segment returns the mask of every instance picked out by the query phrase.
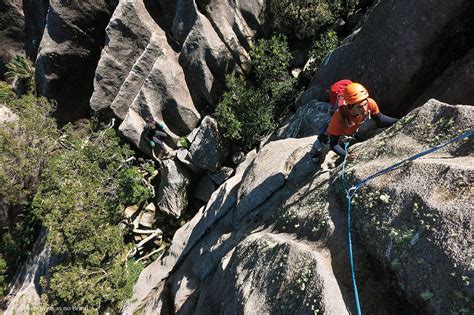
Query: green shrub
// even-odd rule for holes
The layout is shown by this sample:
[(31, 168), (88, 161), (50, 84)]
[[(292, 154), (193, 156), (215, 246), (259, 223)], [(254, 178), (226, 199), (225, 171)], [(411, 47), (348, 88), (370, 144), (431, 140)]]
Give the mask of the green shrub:
[(249, 150), (266, 132), (275, 127), (274, 116), (273, 118), (274, 108), (273, 103), (268, 95), (266, 95), (260, 90), (246, 84), (244, 80), (240, 78), (231, 76), (227, 76), (226, 81), (228, 91), (224, 93), (223, 100), (218, 105), (216, 109), (216, 118), (223, 131), (224, 137), (234, 141), (239, 140), (245, 149)]
[(261, 40), (251, 49), (252, 71), (249, 76), (255, 79), (255, 85), (245, 81), (242, 77), (226, 76), (226, 90), (221, 101), (216, 108), (216, 117), (225, 137), (231, 140), (237, 141), (247, 150), (251, 149), (266, 133), (276, 127), (278, 119), (286, 112), (289, 106), (293, 104), (297, 94), (296, 89), (296, 79), (290, 76), (288, 69), (292, 57), (285, 36), (280, 35)]
[(288, 69), (291, 61), (293, 57), (289, 49), (286, 36), (282, 35), (276, 35), (268, 39), (264, 39), (257, 42), (250, 52), (252, 63), (252, 70), (255, 75), (257, 84), (264, 93), (269, 95), (270, 99), (274, 102), (274, 113), (277, 117), (280, 113), (285, 113), (288, 107), (294, 102), (296, 94), (295, 91), (296, 79), (291, 76)]
[(47, 167), (43, 171), (40, 184), (32, 205), (36, 215), (40, 218), (44, 226), (48, 227), (48, 241), (54, 254), (66, 254), (66, 260), (53, 269), (49, 281), (45, 282), (47, 303), (54, 306), (67, 306), (80, 305), (87, 308), (102, 310), (107, 307), (117, 310), (121, 307), (121, 303), (128, 298), (130, 283), (126, 276), (128, 246), (124, 242), (124, 235), (118, 224), (121, 220), (124, 205), (142, 201), (148, 197), (150, 193), (142, 183), (139, 170), (128, 166), (125, 162), (133, 152), (126, 146), (122, 146), (113, 129), (91, 133), (85, 137), (83, 130), (76, 131), (69, 125), (64, 129), (61, 141), (64, 149), (48, 161)]
[(180, 148), (186, 148), (186, 149), (190, 147), (191, 145), (190, 141), (185, 137), (181, 137), (178, 141), (177, 146)]
[(138, 169), (134, 167), (123, 170), (118, 173), (119, 186), (118, 197), (120, 202), (125, 205), (137, 204), (143, 202), (151, 196), (149, 189), (143, 185), (142, 181), (142, 177)]
[(340, 18), (345, 18), (356, 6), (359, 0), (270, 0), (267, 5), (266, 14), (270, 24), (274, 32), (285, 34), (293, 38), (302, 39), (308, 39), (313, 38), (318, 35), (321, 30), (330, 27)]
[(1, 81), (0, 82), (0, 103), (6, 103), (11, 101), (15, 96), (11, 86), (5, 82)]
[(19, 55), (15, 55), (12, 59), (6, 66), (7, 70), (5, 73), (5, 78), (9, 81), (13, 82), (13, 86), (20, 88), (22, 93), (30, 93), (35, 94), (36, 83), (35, 82), (35, 69), (32, 63), (26, 57)]
[(6, 277), (7, 269), (7, 264), (5, 260), (3, 258), (1, 254), (0, 256), (0, 301), (1, 301), (5, 298), (7, 285), (8, 285)]
[(328, 31), (321, 34), (315, 42), (312, 47), (309, 53), (309, 57), (313, 60), (308, 70), (310, 72), (315, 72), (319, 70), (323, 62), (327, 56), (332, 50), (336, 49), (339, 44), (339, 39), (337, 35), (334, 31)]

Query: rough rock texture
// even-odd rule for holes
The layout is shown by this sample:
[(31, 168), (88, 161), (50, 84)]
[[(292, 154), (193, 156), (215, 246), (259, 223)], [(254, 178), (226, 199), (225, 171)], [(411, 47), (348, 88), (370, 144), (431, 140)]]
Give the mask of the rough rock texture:
[(423, 104), (431, 98), (450, 104), (461, 104), (474, 105), (474, 89), (466, 87), (473, 85), (474, 79), (474, 49), (473, 47), (465, 57), (453, 63), (444, 73), (437, 77), (433, 83), (414, 104), (414, 108)]
[(220, 167), (222, 162), (228, 157), (229, 149), (224, 140), (220, 134), (216, 120), (208, 116), (206, 116), (202, 121), (199, 129), (194, 138), (189, 149), (190, 160), (193, 165), (204, 170), (211, 171), (211, 172), (215, 171)]
[[(472, 312), (474, 268), (472, 264), (472, 205), (473, 199), (472, 182), (474, 174), (473, 159), (474, 147), (473, 138), (457, 142), (445, 148), (407, 164), (391, 173), (374, 179), (357, 192), (354, 209), (354, 224), (367, 250), (390, 271), (394, 273), (395, 281), (410, 303), (429, 313), (438, 314)], [(382, 168), (471, 130), (474, 123), (474, 111), (472, 107), (463, 105), (451, 106), (431, 99), (422, 107), (414, 110), (395, 126), (353, 149), (360, 159), (348, 172), (351, 179), (355, 182)]]
[(36, 75), (38, 91), (40, 95), (57, 100), (58, 104), (56, 116), (61, 122), (65, 122), (89, 116), (89, 99), (92, 93), (92, 82), (100, 53), (106, 41), (104, 30), (117, 3), (117, 0), (84, 1), (68, 1), (52, 0), (47, 15), (46, 27), (40, 45), (36, 65)]
[[(424, 0), (416, 2), (389, 0), (375, 3), (362, 27), (358, 30), (330, 55), (327, 61), (316, 75), (312, 84), (327, 88), (336, 80), (347, 78), (364, 84), (386, 114), (400, 116), (408, 111), (412, 104), (424, 89), (430, 86), (434, 79), (444, 71), (454, 61), (464, 56), (473, 47), (474, 37), (472, 30), (474, 26), (474, 3), (470, 0), (455, 0), (447, 2), (442, 0)], [(468, 104), (466, 99), (462, 104)]]
[(0, 127), (5, 124), (5, 123), (14, 121), (18, 119), (18, 116), (7, 107), (4, 105), (0, 103)]
[(26, 55), (32, 60), (36, 60), (39, 46), (46, 24), (46, 18), (49, 6), (49, 0), (23, 0), (23, 9), (25, 17), (25, 45)]
[(231, 177), (234, 171), (232, 168), (225, 166), (214, 172), (210, 172), (208, 173), (210, 177), (215, 184), (220, 185), (226, 180)]
[(143, 128), (143, 118), (150, 113), (156, 118), (165, 122), (172, 134), (174, 140), (191, 132), (198, 124), (201, 117), (199, 112), (204, 113), (211, 111), (221, 93), (224, 86), (224, 76), (237, 66), (245, 70), (248, 59), (249, 40), (262, 28), (264, 3), (259, 1), (243, 2), (210, 1), (199, 8), (194, 1), (186, 0), (175, 2), (164, 1), (159, 3), (151, 1), (121, 0), (107, 28), (107, 41), (97, 68), (94, 83), (94, 92), (90, 101), (93, 110), (111, 109), (127, 126), (121, 126), (124, 136), (129, 139), (142, 150), (146, 152), (146, 148), (136, 137)]
[[(142, 273), (134, 290), (134, 296), (124, 310), (125, 315), (140, 310), (145, 314), (170, 313), (185, 314), (245, 313), (274, 314), (312, 314), (316, 311), (332, 314), (355, 312), (347, 254), (346, 204), (340, 183), (341, 167), (327, 169), (336, 155), (328, 154), (321, 168), (310, 161), (309, 150), (314, 137), (273, 141), (265, 145), (259, 153), (252, 152), (238, 168), (235, 175), (225, 182), (191, 221), (177, 231), (168, 255), (148, 266)], [(354, 252), (362, 309), (366, 313), (404, 313), (408, 311), (422, 313), (471, 312), (469, 301), (473, 296), (471, 282), (473, 273), (469, 255), (471, 227), (469, 210), (472, 203), (472, 140), (454, 143), (447, 148), (408, 164), (367, 184), (356, 196), (354, 207)], [(432, 100), (389, 129), (366, 142), (355, 145), (352, 150), (361, 157), (347, 169), (350, 183), (473, 127), (474, 111), (471, 106), (451, 106)]]
[(22, 7), (22, 1), (18, 0), (0, 0), (0, 40), (1, 44), (0, 55), (0, 79), (4, 81), (4, 73), (6, 70), (5, 65), (11, 61), (12, 57), (18, 54), (24, 54), (24, 44), (25, 34), (24, 27), (25, 25)]
[(168, 159), (163, 161), (160, 166), (161, 172), (161, 179), (158, 191), (158, 201), (157, 206), (159, 210), (172, 216), (178, 218), (183, 214), (186, 209), (188, 201), (189, 187), (191, 181), (190, 176), (187, 170), (177, 162)]
[(42, 293), (40, 283), (40, 279), (47, 274), (49, 270), (61, 261), (62, 257), (58, 255), (52, 256), (50, 248), (46, 246), (47, 232), (43, 230), (40, 234), (34, 246), (33, 254), (22, 267), (8, 287), (7, 303), (7, 307), (5, 314), (28, 314), (31, 309), (33, 313), (38, 312), (41, 306), (40, 299)]
[(270, 139), (270, 141), (274, 141), (278, 139), (295, 138), (300, 138), (321, 134), (321, 129), (330, 119), (329, 111), (332, 106), (328, 103), (313, 100), (299, 108), (286, 124), (277, 130)]
[(193, 189), (193, 195), (197, 198), (205, 202), (208, 202), (212, 193), (216, 190), (216, 186), (214, 182), (212, 180), (209, 175), (204, 175), (199, 181)]

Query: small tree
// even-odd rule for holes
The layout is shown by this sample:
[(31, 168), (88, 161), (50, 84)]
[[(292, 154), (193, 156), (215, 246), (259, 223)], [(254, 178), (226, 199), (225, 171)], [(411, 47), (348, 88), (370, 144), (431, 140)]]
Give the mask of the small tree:
[(335, 32), (330, 30), (320, 35), (313, 45), (309, 53), (309, 56), (312, 61), (307, 71), (312, 72), (320, 71), (319, 70), (323, 62), (328, 55), (332, 50), (336, 49), (340, 42), (338, 37)]
[(6, 66), (7, 70), (5, 73), (5, 77), (8, 81), (12, 82), (12, 85), (18, 96), (19, 95), (29, 93), (36, 94), (35, 69), (32, 63), (25, 57), (20, 55), (16, 55)]

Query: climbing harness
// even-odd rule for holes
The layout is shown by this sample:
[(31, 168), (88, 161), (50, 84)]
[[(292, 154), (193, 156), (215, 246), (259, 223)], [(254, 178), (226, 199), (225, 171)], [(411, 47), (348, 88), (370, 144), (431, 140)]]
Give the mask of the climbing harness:
[(348, 154), (347, 149), (350, 142), (346, 142), (344, 147), (345, 151), (344, 162), (343, 160), (341, 179), (343, 187), (346, 193), (346, 197), (348, 205), (348, 234), (349, 256), (355, 300), (358, 315), (361, 315), (360, 303), (355, 275), (351, 233), (351, 202), (356, 192), (362, 185), (375, 178), (399, 168), (407, 162), (415, 160), (421, 157), (436, 151), (452, 143), (459, 141), (463, 139), (472, 137), (474, 134), (474, 130), (471, 130), (456, 137), (448, 141), (414, 155), (401, 161), (396, 163), (361, 180), (350, 188), (347, 188), (345, 175), (346, 171), (347, 156)]

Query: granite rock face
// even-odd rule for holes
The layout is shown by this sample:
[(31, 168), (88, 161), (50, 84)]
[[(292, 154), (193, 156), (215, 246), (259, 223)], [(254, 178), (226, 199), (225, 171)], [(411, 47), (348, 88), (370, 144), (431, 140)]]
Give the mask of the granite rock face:
[[(308, 314), (317, 311), (332, 314), (342, 314), (355, 311), (347, 253), (345, 195), (340, 184), (341, 167), (329, 168), (336, 156), (329, 154), (321, 165), (315, 165), (308, 154), (315, 136), (297, 139), (291, 138), (269, 142), (258, 152), (251, 152), (232, 177), (222, 184), (196, 216), (176, 233), (169, 253), (146, 268), (142, 273), (134, 289), (134, 296), (124, 309), (126, 315), (138, 310), (144, 314), (154, 314), (166, 311), (200, 314), (254, 312), (265, 314)], [(359, 290), (366, 293), (361, 296), (362, 310), (366, 312), (408, 310), (431, 313), (447, 313), (454, 305), (458, 310), (470, 310), (466, 300), (473, 292), (468, 280), (473, 271), (468, 255), (469, 249), (469, 211), (471, 202), (469, 181), (474, 173), (472, 157), (473, 139), (453, 143), (441, 150), (407, 164), (364, 185), (354, 198), (352, 229), (358, 237), (354, 244)], [(347, 181), (352, 183), (432, 146), (440, 143), (472, 128), (474, 113), (473, 106), (445, 104), (432, 99), (390, 128), (367, 141), (356, 144), (351, 150), (360, 158), (347, 166)], [(392, 279), (404, 298), (398, 298), (382, 279)], [(374, 262), (384, 267), (382, 272), (372, 270)]]
[(248, 52), (251, 38), (262, 28), (264, 3), (258, 1), (242, 2), (211, 1), (206, 4), (199, 3), (189, 0), (174, 2), (164, 1), (159, 3), (151, 1), (124, 0), (119, 3), (106, 29), (107, 40), (98, 65), (94, 81), (94, 92), (90, 100), (90, 107), (96, 111), (111, 109), (123, 122), (120, 128), (124, 136), (146, 153), (148, 151), (138, 136), (142, 132), (144, 119), (148, 114), (165, 123), (174, 142), (180, 137), (185, 136), (198, 126), (201, 116), (210, 112), (220, 96), (224, 87), (224, 75), (232, 71), (245, 71), (249, 65)]
[(104, 30), (117, 3), (117, 0), (84, 1), (66, 1), (54, 0), (50, 2), (46, 20), (46, 26), (39, 47), (36, 63), (36, 79), (39, 94), (57, 101), (58, 106), (55, 114), (60, 122), (72, 121), (80, 118), (89, 117), (90, 113), (89, 99), (93, 91), (91, 83), (95, 73), (101, 50), (106, 43)]
[[(338, 80), (347, 78), (365, 85), (371, 95), (381, 106), (382, 111), (389, 115), (399, 117), (406, 113), (424, 90), (432, 85), (433, 81), (445, 71), (455, 61), (464, 57), (473, 46), (474, 36), (472, 30), (474, 26), (473, 12), (474, 4), (471, 0), (456, 0), (448, 2), (440, 0), (424, 0), (415, 2), (390, 0), (375, 2), (363, 24), (336, 49), (331, 53), (314, 78), (312, 85), (328, 89), (330, 85)], [(470, 104), (469, 99), (462, 99), (460, 104)], [(424, 101), (431, 97), (426, 95)]]
[(24, 55), (25, 27), (25, 19), (22, 8), (22, 1), (18, 0), (0, 0), (0, 41), (2, 47), (0, 51), (0, 79), (4, 81), (4, 74), (6, 70), (6, 66), (16, 54)]

